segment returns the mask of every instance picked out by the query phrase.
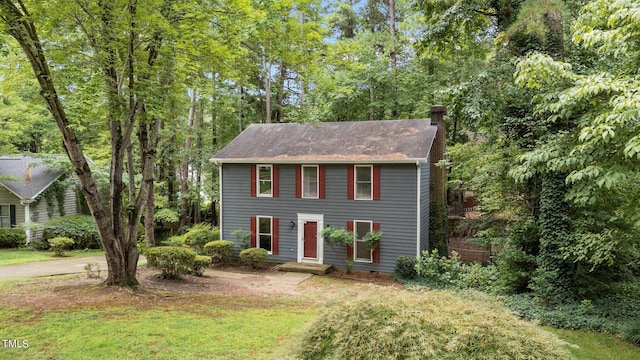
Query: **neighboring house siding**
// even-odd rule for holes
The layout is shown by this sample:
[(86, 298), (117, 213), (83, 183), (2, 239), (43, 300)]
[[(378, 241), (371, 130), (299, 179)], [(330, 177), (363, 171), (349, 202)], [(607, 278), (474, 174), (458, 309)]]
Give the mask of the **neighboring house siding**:
[[(47, 201), (44, 197), (36, 204), (29, 205), (30, 207), (32, 222), (43, 225), (51, 218), (61, 216), (57, 201), (54, 197), (51, 209), (48, 209)], [(65, 211), (64, 215), (74, 215), (77, 213), (76, 206), (75, 192), (72, 185), (67, 188), (65, 193), (64, 210)], [(32, 232), (30, 241), (40, 240), (42, 237), (42, 230), (34, 230)], [(49, 212), (51, 212), (51, 216), (49, 216)]]
[[(279, 196), (272, 198), (250, 197), (251, 164), (224, 164), (222, 172), (223, 176), (222, 217), (223, 232), (222, 239), (235, 240), (231, 233), (237, 229), (250, 230), (250, 217), (259, 215), (279, 217), (279, 254), (271, 256), (270, 260), (278, 262), (296, 261), (298, 248), (297, 229), (289, 230), (290, 221), (297, 223), (297, 213), (324, 214), (324, 226), (346, 227), (347, 221), (360, 220), (370, 220), (379, 224), (383, 235), (380, 245), (380, 263), (376, 264), (355, 262), (353, 268), (389, 272), (394, 270), (396, 259), (400, 255), (414, 256), (416, 252), (417, 185), (416, 164), (398, 165), (381, 165), (380, 177), (381, 193), (381, 200), (347, 200), (347, 165), (326, 165), (326, 199), (302, 199), (295, 196), (296, 165), (279, 165)], [(347, 250), (341, 249), (337, 251), (325, 244), (324, 249), (324, 263), (343, 268)]]
[(430, 155), (426, 162), (426, 163), (421, 164), (421, 208), (420, 225), (421, 229), (420, 249), (420, 253), (425, 250), (427, 250), (429, 246), (429, 241), (430, 207)]
[(4, 188), (5, 187), (0, 186), (0, 205), (16, 205), (16, 226), (18, 227), (25, 222), (25, 215), (24, 206), (20, 204), (19, 199), (13, 194)]

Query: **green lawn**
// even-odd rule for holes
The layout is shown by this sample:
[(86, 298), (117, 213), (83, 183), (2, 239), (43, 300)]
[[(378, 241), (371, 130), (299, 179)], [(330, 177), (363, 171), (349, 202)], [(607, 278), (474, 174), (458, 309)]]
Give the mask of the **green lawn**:
[(578, 331), (560, 329), (556, 329), (549, 327), (545, 327), (545, 329), (555, 334), (573, 346), (568, 347), (576, 359), (585, 360), (631, 360), (640, 359), (640, 346), (635, 346), (628, 342), (606, 334)]
[(64, 257), (57, 257), (53, 252), (45, 251), (39, 251), (16, 249), (0, 249), (0, 266), (6, 265), (27, 263), (63, 259), (67, 257), (84, 257), (99, 256), (104, 254), (104, 251), (100, 250), (86, 250), (66, 251)]
[(16, 340), (21, 344), (26, 340), (29, 347), (17, 348), (3, 348), (0, 342), (0, 359), (210, 359), (264, 359), (281, 358), (280, 353), (285, 350), (294, 333), (317, 313), (313, 308), (305, 308), (301, 302), (286, 297), (274, 299), (230, 299), (219, 296), (196, 296), (192, 301), (184, 298), (169, 305), (165, 303), (153, 306), (147, 299), (141, 299), (137, 306), (109, 305), (72, 310), (45, 311), (42, 315), (30, 310), (7, 307), (0, 309), (0, 327), (3, 337)]
[[(52, 279), (6, 280), (0, 281), (0, 331), (3, 339), (15, 341), (22, 348), (10, 348), (0, 342), (0, 360), (17, 359), (283, 359), (290, 353), (290, 349), (304, 327), (327, 303), (316, 292), (310, 291), (297, 296), (287, 295), (260, 296), (208, 293), (183, 293), (149, 289), (135, 293), (93, 285), (73, 285), (75, 277)], [(568, 342), (570, 350), (576, 359), (610, 359), (623, 360), (640, 359), (640, 348), (606, 335), (545, 328)], [(336, 279), (315, 276), (312, 280), (313, 290), (326, 293), (336, 291)], [(23, 304), (21, 299), (30, 299)]]

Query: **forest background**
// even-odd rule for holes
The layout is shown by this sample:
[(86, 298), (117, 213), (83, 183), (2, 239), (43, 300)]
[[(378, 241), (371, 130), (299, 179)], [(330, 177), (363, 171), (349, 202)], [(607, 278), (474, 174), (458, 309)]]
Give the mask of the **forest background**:
[[(251, 123), (379, 120), (428, 117), (431, 104), (447, 105), (449, 188), (475, 192), (483, 216), (475, 224), (477, 240), (503, 249), (498, 259), (496, 281), (502, 293), (525, 295), (549, 307), (575, 303), (582, 315), (613, 301), (636, 288), (640, 267), (640, 120), (640, 4), (631, 0), (362, 0), (358, 1), (276, 0), (132, 0), (98, 1), (83, 0), (21, 1), (1, 0), (0, 5), (0, 153), (67, 153), (100, 233), (110, 266), (109, 284), (135, 285), (136, 244), (139, 226), (145, 226), (148, 243), (155, 243), (153, 228), (156, 222), (177, 222), (179, 226), (206, 221), (215, 223), (215, 206), (218, 195), (217, 170), (207, 159)], [(630, 325), (640, 334), (640, 321)], [(97, 163), (89, 168), (85, 155)]]

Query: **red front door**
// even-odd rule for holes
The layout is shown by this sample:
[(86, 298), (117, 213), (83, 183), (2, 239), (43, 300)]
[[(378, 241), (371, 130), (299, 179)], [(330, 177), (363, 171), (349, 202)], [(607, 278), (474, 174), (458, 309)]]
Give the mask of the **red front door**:
[(303, 254), (304, 258), (317, 258), (317, 222), (308, 221), (304, 223), (304, 229)]

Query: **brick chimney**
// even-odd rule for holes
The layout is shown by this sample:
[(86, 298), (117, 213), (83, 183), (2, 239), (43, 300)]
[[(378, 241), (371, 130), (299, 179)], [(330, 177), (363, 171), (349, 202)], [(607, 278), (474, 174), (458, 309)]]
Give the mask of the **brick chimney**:
[(430, 153), (431, 157), (430, 190), (431, 211), (429, 244), (430, 249), (437, 249), (441, 255), (448, 255), (448, 213), (446, 210), (446, 200), (447, 202), (446, 190), (447, 168), (436, 166), (438, 162), (445, 159), (446, 145), (446, 124), (444, 120), (444, 115), (446, 115), (446, 107), (442, 105), (435, 105), (431, 107), (431, 125), (437, 127), (436, 134)]

